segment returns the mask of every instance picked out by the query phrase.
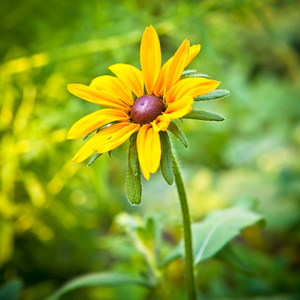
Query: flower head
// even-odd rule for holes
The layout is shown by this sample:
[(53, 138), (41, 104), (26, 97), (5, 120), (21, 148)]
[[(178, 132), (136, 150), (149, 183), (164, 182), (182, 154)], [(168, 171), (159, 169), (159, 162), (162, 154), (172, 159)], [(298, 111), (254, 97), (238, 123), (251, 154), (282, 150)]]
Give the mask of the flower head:
[(201, 77), (187, 78), (181, 79), (184, 69), (200, 51), (200, 45), (190, 46), (189, 40), (184, 40), (174, 55), (161, 67), (161, 50), (158, 36), (154, 28), (151, 26), (146, 28), (141, 41), (140, 56), (141, 70), (127, 64), (116, 64), (108, 67), (117, 77), (107, 75), (101, 76), (94, 79), (89, 86), (78, 84), (68, 84), (68, 89), (72, 94), (90, 102), (106, 107), (84, 117), (74, 124), (67, 135), (71, 139), (82, 137), (96, 130), (96, 134), (86, 142), (84, 146), (78, 151), (73, 160), (77, 162), (83, 161), (95, 152), (100, 154), (111, 151), (123, 143), (132, 135), (137, 132), (136, 144), (139, 164), (145, 178), (149, 179), (151, 173), (155, 173), (160, 165), (161, 157), (161, 141), (159, 132), (167, 130), (172, 120), (181, 118), (190, 113), (195, 98), (211, 92), (217, 88), (220, 82)]

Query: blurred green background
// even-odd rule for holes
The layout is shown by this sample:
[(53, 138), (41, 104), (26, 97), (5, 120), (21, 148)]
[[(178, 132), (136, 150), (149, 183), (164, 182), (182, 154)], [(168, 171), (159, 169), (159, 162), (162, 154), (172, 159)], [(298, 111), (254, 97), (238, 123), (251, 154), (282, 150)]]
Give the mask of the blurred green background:
[[(256, 199), (258, 212), (267, 218), (267, 227), (261, 231), (254, 228), (247, 230), (234, 243), (253, 264), (255, 272), (251, 275), (238, 272), (216, 257), (202, 263), (198, 269), (198, 286), (204, 299), (299, 299), (300, 291), (300, 156), (300, 81), (300, 5), (299, 1), (226, 0), (222, 1), (133, 1), (97, 1), (20, 0), (0, 2), (0, 115), (0, 164), (1, 168), (0, 215), (0, 284), (19, 277), (23, 283), (22, 300), (44, 299), (70, 278), (86, 273), (107, 270), (139, 272), (145, 263), (128, 238), (116, 224), (115, 219), (122, 211), (143, 216), (158, 216), (163, 228), (166, 251), (180, 239), (182, 232), (180, 225), (180, 210), (175, 187), (167, 186), (159, 172), (143, 183), (144, 187), (142, 204), (138, 207), (130, 207), (124, 191), (127, 168), (127, 143), (113, 151), (113, 159), (105, 154), (88, 169), (85, 163), (72, 163), (71, 159), (83, 142), (66, 140), (67, 131), (76, 120), (96, 110), (97, 106), (70, 95), (65, 88), (68, 83), (89, 84), (94, 77), (110, 73), (107, 68), (112, 64), (122, 62), (139, 66), (139, 43), (146, 26), (152, 24), (159, 32), (164, 62), (170, 57), (186, 37), (193, 44), (201, 43), (203, 49), (190, 66), (222, 82), (220, 88), (231, 90), (231, 97), (221, 100), (195, 103), (198, 108), (216, 112), (226, 117), (226, 122), (220, 123), (185, 120), (181, 127), (187, 135), (190, 145), (188, 151), (174, 139), (173, 144), (180, 160), (188, 191), (192, 218), (196, 221), (200, 220), (210, 211), (231, 206), (242, 199)], [(127, 286), (116, 288), (93, 288), (78, 290), (67, 295), (62, 299), (152, 299), (147, 290)], [(175, 299), (183, 299), (182, 262), (178, 260), (169, 265), (166, 273), (168, 285)]]

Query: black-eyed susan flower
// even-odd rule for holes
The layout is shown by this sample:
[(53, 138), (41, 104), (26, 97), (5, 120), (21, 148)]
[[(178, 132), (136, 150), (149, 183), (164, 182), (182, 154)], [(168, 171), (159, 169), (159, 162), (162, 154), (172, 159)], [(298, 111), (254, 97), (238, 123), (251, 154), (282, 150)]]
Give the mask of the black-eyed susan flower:
[(69, 139), (80, 138), (96, 130), (96, 134), (86, 142), (72, 160), (80, 163), (94, 153), (102, 154), (111, 151), (123, 143), (133, 134), (138, 135), (135, 142), (138, 160), (144, 177), (148, 180), (151, 173), (155, 173), (160, 165), (162, 154), (161, 133), (169, 129), (174, 133), (174, 124), (172, 120), (181, 118), (188, 115), (192, 118), (198, 118), (202, 114), (202, 119), (207, 118), (199, 111), (191, 112), (194, 99), (211, 92), (217, 88), (220, 82), (202, 77), (182, 78), (183, 71), (200, 51), (200, 45), (190, 46), (189, 40), (184, 40), (174, 55), (161, 67), (161, 49), (158, 36), (154, 28), (151, 26), (146, 28), (141, 41), (140, 56), (141, 70), (131, 65), (125, 64), (116, 64), (109, 67), (110, 71), (117, 77), (106, 75), (95, 78), (89, 86), (78, 84), (68, 84), (68, 90), (76, 96), (101, 106), (106, 107), (86, 116), (73, 125), (68, 134)]

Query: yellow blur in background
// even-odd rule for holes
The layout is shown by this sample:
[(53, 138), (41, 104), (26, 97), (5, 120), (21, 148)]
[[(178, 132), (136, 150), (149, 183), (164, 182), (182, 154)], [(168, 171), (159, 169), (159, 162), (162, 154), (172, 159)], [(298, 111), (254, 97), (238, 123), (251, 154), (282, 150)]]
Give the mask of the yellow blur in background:
[[(193, 220), (199, 221), (210, 211), (229, 207), (244, 199), (255, 199), (258, 212), (266, 216), (267, 226), (261, 233), (256, 228), (244, 233), (242, 242), (253, 249), (246, 252), (259, 263), (261, 272), (254, 277), (236, 273), (216, 259), (208, 260), (199, 270), (198, 285), (205, 299), (277, 299), (290, 300), (300, 294), (299, 285), (300, 203), (300, 86), (299, 82), (300, 24), (299, 1), (261, 1), (257, 0), (199, 1), (63, 1), (20, 0), (16, 2), (2, 1), (0, 5), (0, 182), (0, 284), (18, 276), (23, 282), (22, 300), (43, 299), (69, 279), (80, 274), (108, 269), (138, 271), (143, 268), (143, 263), (128, 241), (114, 225), (121, 212), (161, 218), (166, 240), (172, 246), (181, 236), (179, 206), (175, 188), (167, 185), (159, 172), (143, 183), (143, 199), (140, 207), (130, 207), (124, 191), (127, 168), (127, 143), (112, 152), (112, 157), (104, 154), (88, 169), (85, 163), (77, 164), (70, 161), (83, 142), (66, 140), (67, 131), (75, 121), (96, 110), (97, 106), (70, 95), (65, 86), (70, 83), (89, 84), (93, 78), (110, 73), (107, 67), (115, 63), (127, 63), (139, 67), (139, 43), (145, 27), (152, 24), (158, 32), (162, 46), (163, 60), (168, 60), (185, 37), (193, 44), (202, 44), (202, 50), (189, 67), (222, 82), (220, 88), (231, 90), (231, 97), (221, 100), (196, 103), (197, 108), (216, 112), (226, 117), (226, 121), (222, 123), (187, 121), (180, 125), (189, 139), (189, 150), (173, 140), (186, 183)], [(62, 299), (148, 299), (145, 291), (138, 288), (123, 287), (83, 290)], [(183, 268), (178, 260), (168, 266), (167, 275), (175, 299), (181, 299), (183, 292), (179, 275)]]

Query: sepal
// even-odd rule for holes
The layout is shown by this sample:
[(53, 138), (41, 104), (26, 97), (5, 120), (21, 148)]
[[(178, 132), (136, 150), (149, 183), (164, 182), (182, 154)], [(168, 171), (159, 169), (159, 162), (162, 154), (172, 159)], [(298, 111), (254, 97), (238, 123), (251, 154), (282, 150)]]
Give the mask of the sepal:
[(126, 191), (127, 197), (131, 205), (138, 205), (141, 203), (142, 191), (141, 176), (141, 172), (138, 159), (137, 147), (136, 145), (137, 133), (135, 133), (131, 136), (130, 141), (130, 143), (128, 157), (128, 173), (126, 183)]
[(187, 150), (188, 148), (188, 141), (185, 135), (181, 129), (175, 124), (177, 123), (171, 122), (169, 125), (168, 129), (183, 145)]
[(90, 167), (95, 161), (95, 160), (99, 158), (102, 154), (95, 152), (91, 158), (88, 164), (87, 163), (87, 167)]
[(225, 119), (224, 117), (218, 114), (202, 110), (196, 109), (191, 109), (193, 110), (182, 118), (187, 119), (194, 119), (206, 121), (224, 121)]
[(213, 91), (204, 95), (194, 98), (194, 101), (201, 101), (214, 100), (223, 98), (229, 96), (230, 92), (227, 90), (226, 90), (217, 89)]
[(159, 133), (161, 141), (161, 171), (164, 178), (169, 185), (172, 185), (174, 181), (174, 176), (172, 162), (172, 158), (171, 145), (169, 137), (167, 132), (165, 131), (160, 131)]
[(188, 78), (196, 78), (200, 77), (210, 79), (211, 77), (206, 74), (202, 73), (198, 73), (198, 71), (196, 70), (184, 70), (182, 74), (181, 79)]

